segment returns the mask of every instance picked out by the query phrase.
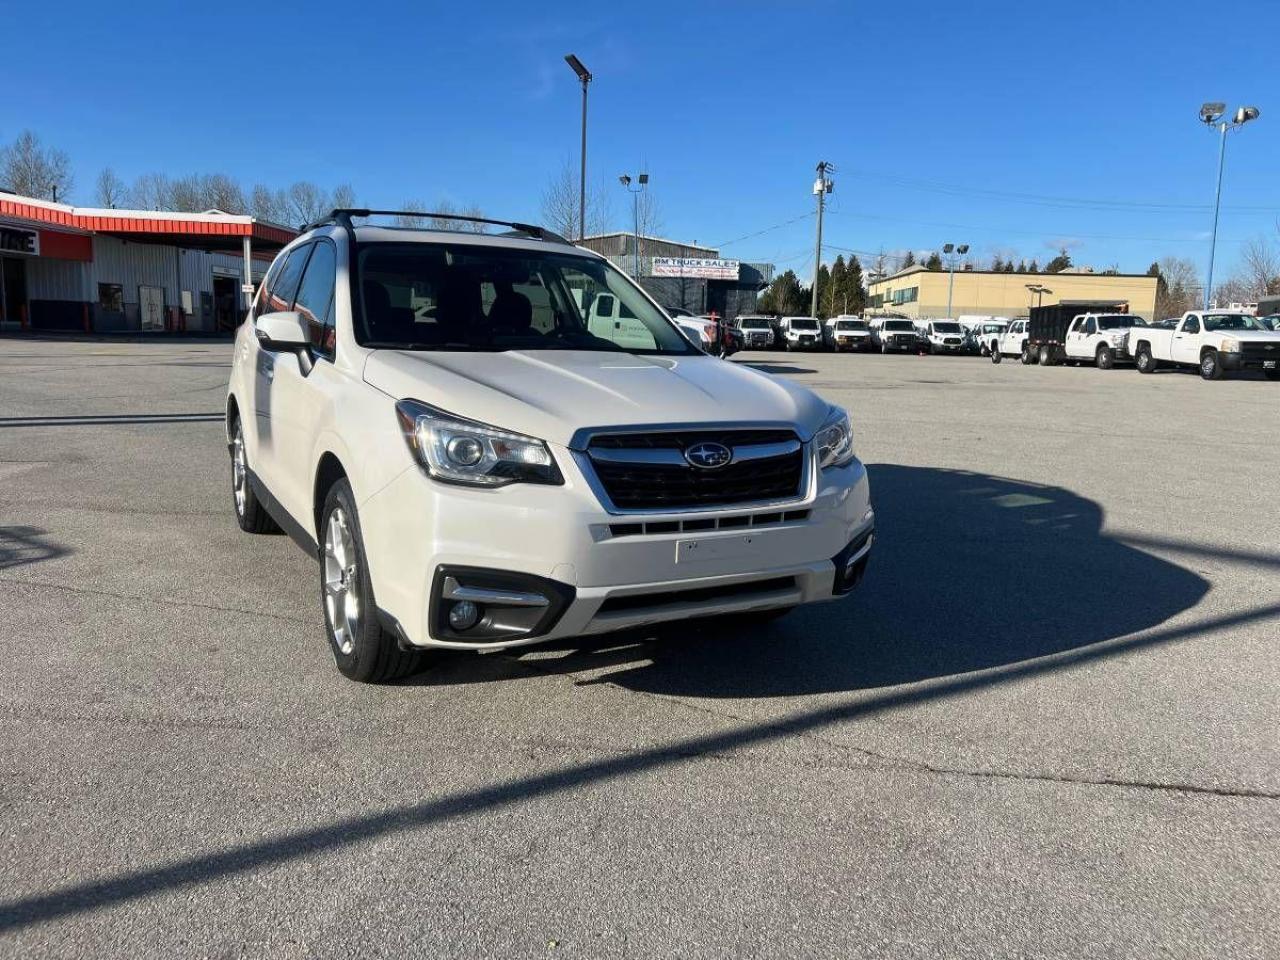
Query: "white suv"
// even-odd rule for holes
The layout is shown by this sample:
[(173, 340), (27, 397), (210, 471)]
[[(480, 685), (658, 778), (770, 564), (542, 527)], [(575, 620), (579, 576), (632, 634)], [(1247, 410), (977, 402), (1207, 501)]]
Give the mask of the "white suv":
[(645, 293), (603, 258), (536, 227), (514, 224), (502, 235), (352, 225), (352, 220), (378, 211), (337, 211), (281, 251), (259, 291), (250, 320), (238, 330), (227, 407), (235, 510), (242, 529), (263, 533), (280, 526), (319, 559), (327, 634), (340, 671), (356, 680), (383, 681), (412, 671), (426, 647), (489, 649), (709, 615), (751, 613), (766, 616), (849, 592), (861, 578), (874, 538), (866, 470), (855, 456), (848, 414), (801, 387), (698, 352)]

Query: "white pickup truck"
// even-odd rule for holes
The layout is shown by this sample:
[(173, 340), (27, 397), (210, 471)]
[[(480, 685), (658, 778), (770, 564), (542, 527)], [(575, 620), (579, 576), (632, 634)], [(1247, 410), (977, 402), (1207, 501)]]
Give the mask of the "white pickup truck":
[(1174, 328), (1156, 327), (1134, 329), (1130, 335), (1130, 346), (1138, 370), (1145, 374), (1153, 373), (1163, 364), (1196, 367), (1205, 380), (1219, 380), (1228, 372), (1249, 369), (1261, 370), (1270, 380), (1280, 380), (1280, 333), (1267, 330), (1254, 316), (1239, 312), (1210, 310), (1186, 312)]
[(1143, 318), (1130, 314), (1108, 313), (1083, 313), (1073, 318), (1066, 332), (1063, 351), (1067, 360), (1093, 362), (1099, 369), (1110, 369), (1118, 362), (1126, 362), (1133, 359), (1129, 344), (1137, 341), (1135, 335), (1148, 329)]
[(1016, 356), (1021, 356), (1022, 362), (1028, 364), (1032, 362), (1027, 350), (1027, 319), (1016, 319), (1010, 323), (1004, 331), (999, 333), (988, 334), (987, 348), (993, 363), (1000, 363), (1005, 355)]

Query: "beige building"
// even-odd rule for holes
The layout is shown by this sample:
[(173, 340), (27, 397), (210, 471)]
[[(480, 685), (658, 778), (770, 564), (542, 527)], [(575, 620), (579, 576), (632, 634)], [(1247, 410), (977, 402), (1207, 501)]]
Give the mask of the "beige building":
[[(1009, 273), (973, 270), (956, 270), (950, 316), (981, 315), (1014, 317), (1026, 316), (1031, 306), (1073, 301), (1125, 301), (1130, 312), (1153, 321), (1158, 278), (1145, 275), (1110, 275), (1087, 272), (1068, 272), (1052, 274)], [(872, 315), (891, 313), (914, 318), (939, 318), (948, 316), (948, 287), (950, 276), (947, 271), (932, 271), (917, 265), (869, 284), (867, 314)], [(1045, 288), (1043, 293), (1032, 292), (1028, 286)]]

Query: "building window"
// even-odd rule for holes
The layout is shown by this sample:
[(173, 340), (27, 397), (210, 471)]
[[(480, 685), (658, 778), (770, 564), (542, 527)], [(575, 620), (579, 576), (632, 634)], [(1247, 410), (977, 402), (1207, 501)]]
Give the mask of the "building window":
[(98, 283), (99, 309), (104, 312), (113, 313), (124, 313), (123, 287), (119, 284)]

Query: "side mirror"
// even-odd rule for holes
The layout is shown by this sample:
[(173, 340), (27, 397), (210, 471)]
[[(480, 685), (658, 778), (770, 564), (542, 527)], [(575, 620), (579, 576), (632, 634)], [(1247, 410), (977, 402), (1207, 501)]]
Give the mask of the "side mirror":
[(310, 345), (309, 330), (300, 313), (295, 311), (284, 311), (265, 314), (256, 318), (254, 326), (256, 336), (261, 346), (268, 350), (279, 351), (301, 351)]

